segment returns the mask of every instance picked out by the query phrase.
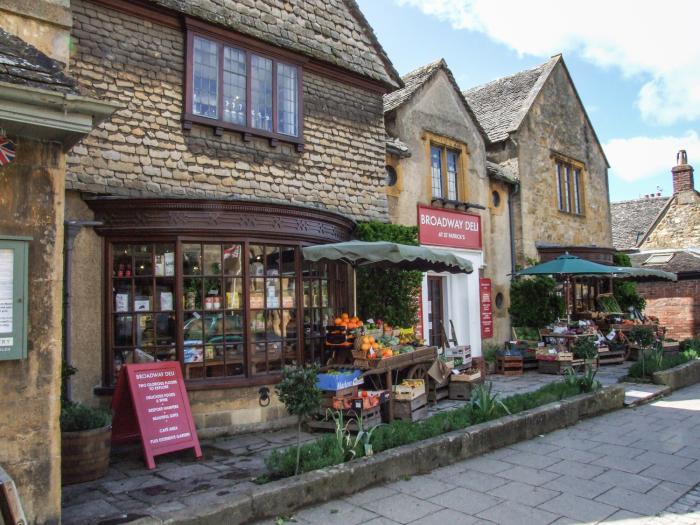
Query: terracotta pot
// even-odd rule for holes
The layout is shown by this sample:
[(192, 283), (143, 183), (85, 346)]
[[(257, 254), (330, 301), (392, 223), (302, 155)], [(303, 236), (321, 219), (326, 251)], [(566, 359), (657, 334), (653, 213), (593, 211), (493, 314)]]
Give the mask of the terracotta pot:
[(101, 428), (83, 431), (67, 432), (61, 432), (61, 469), (62, 485), (66, 485), (95, 480), (104, 476), (108, 470), (111, 448), (111, 424)]

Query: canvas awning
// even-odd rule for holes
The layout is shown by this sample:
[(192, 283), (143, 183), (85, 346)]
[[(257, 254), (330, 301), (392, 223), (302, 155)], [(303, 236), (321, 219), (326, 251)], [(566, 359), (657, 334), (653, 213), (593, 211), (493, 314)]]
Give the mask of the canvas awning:
[(568, 254), (566, 254), (551, 260), (516, 272), (517, 276), (531, 275), (576, 276), (605, 276), (617, 279), (625, 279), (638, 281), (663, 279), (674, 281), (678, 280), (676, 274), (659, 270), (643, 268), (612, 266), (604, 265)]
[(450, 253), (421, 246), (414, 246), (382, 241), (378, 242), (359, 241), (355, 240), (346, 242), (304, 247), (302, 250), (304, 259), (311, 261), (343, 261), (356, 268), (369, 266), (374, 267), (410, 270), (456, 273), (473, 273), (472, 263), (463, 258)]

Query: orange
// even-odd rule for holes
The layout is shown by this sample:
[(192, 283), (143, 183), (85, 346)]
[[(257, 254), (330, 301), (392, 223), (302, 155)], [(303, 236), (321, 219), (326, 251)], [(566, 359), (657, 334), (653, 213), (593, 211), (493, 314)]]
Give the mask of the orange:
[(371, 345), (372, 349), (376, 350), (379, 349), (379, 344), (375, 342), (372, 342)]
[(375, 339), (374, 336), (369, 336), (369, 342), (370, 344), (374, 344), (375, 343)]
[(371, 346), (369, 343), (362, 343), (360, 347), (362, 351), (366, 353), (367, 352), (370, 350)]
[(365, 343), (369, 344), (370, 342), (369, 337), (367, 336), (362, 336), (361, 341), (361, 343), (365, 344)]
[(349, 314), (347, 313), (342, 313), (341, 316), (342, 319), (346, 321), (349, 320)]
[(334, 323), (336, 326), (340, 326), (342, 323), (342, 319), (338, 317), (339, 318), (335, 318)]

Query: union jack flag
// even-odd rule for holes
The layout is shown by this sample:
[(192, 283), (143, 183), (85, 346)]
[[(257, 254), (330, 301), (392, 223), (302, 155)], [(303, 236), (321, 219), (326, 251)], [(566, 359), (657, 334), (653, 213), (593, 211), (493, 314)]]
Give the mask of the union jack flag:
[(6, 137), (0, 135), (0, 166), (7, 165), (14, 161), (15, 153), (15, 146), (13, 142)]

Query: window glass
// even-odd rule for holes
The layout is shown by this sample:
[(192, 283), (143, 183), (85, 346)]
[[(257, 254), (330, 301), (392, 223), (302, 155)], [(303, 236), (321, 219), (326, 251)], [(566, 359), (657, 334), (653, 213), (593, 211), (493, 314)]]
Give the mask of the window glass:
[(569, 165), (565, 165), (564, 168), (565, 172), (564, 183), (564, 210), (570, 213), (571, 209), (571, 198), (570, 194), (571, 188), (571, 171)]
[(454, 151), (447, 151), (447, 171), (448, 193), (448, 200), (457, 200), (458, 195), (457, 188), (457, 163), (458, 153)]
[(432, 187), (432, 196), (435, 198), (442, 198), (443, 194), (442, 183), (442, 168), (441, 149), (431, 145), (431, 165)]
[(246, 53), (236, 48), (224, 47), (223, 80), (223, 118), (225, 121), (240, 125), (246, 125)]
[(580, 188), (580, 180), (581, 174), (580, 170), (576, 169), (575, 168), (574, 172), (574, 196), (575, 210), (574, 210), (577, 215), (582, 213), (581, 201)]
[(561, 163), (557, 162), (556, 165), (557, 187), (557, 195), (558, 209), (564, 211), (565, 209), (564, 205), (563, 190), (563, 178), (562, 167)]
[(193, 85), (192, 89), (193, 111), (194, 114), (210, 118), (217, 118), (218, 96), (218, 71), (219, 67), (218, 56), (218, 46), (216, 43), (200, 37), (195, 36), (193, 46)]
[(289, 135), (298, 136), (298, 130), (297, 126), (298, 120), (298, 70), (296, 67), (281, 63), (277, 64), (277, 103), (278, 125), (278, 132)]
[(273, 130), (272, 105), (272, 60), (256, 55), (251, 55), (251, 121), (252, 127), (270, 132)]

